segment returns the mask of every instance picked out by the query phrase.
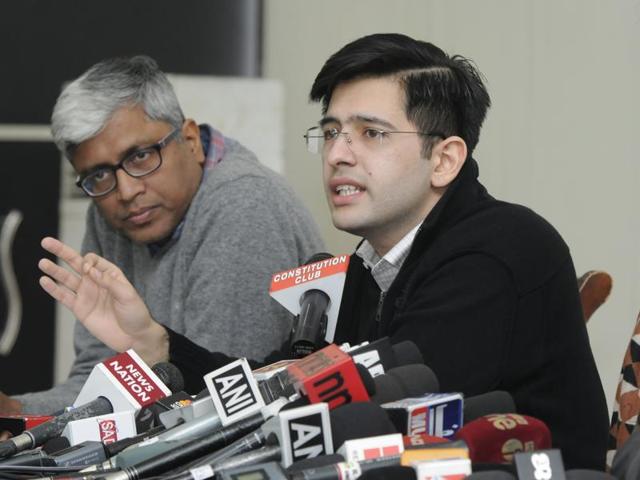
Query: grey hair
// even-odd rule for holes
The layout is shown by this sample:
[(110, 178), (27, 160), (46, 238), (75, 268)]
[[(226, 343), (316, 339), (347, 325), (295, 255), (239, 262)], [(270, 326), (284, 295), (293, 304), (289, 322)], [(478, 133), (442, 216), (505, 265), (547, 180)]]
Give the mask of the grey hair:
[(184, 116), (172, 86), (165, 75), (151, 57), (141, 55), (128, 58), (114, 58), (97, 63), (79, 77), (64, 87), (54, 107), (51, 120), (51, 130), (54, 141), (59, 150), (70, 160), (77, 145), (100, 133), (115, 112), (122, 107), (141, 105), (147, 115), (151, 120), (167, 122), (175, 128), (180, 128), (184, 121)]

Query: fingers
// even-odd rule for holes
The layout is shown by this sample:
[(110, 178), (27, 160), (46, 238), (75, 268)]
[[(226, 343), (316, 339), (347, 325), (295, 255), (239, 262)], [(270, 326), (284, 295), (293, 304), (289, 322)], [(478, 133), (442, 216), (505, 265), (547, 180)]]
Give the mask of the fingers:
[(95, 267), (85, 263), (84, 267), (85, 271), (98, 286), (107, 290), (118, 303), (126, 303), (138, 297), (136, 290), (126, 279), (120, 270), (116, 268), (109, 269), (102, 271)]
[(94, 268), (100, 272), (111, 276), (120, 280), (126, 280), (126, 278), (118, 267), (104, 258), (93, 253), (88, 253), (84, 258), (82, 269), (82, 273), (87, 273), (90, 268)]
[(60, 286), (54, 281), (50, 277), (43, 276), (39, 278), (39, 283), (44, 290), (53, 298), (61, 303), (68, 308), (73, 311), (74, 306), (76, 298), (75, 294), (69, 290)]
[(38, 262), (38, 266), (42, 272), (49, 276), (62, 286), (74, 292), (77, 292), (81, 280), (79, 276), (47, 259), (42, 259)]
[(81, 255), (71, 247), (52, 237), (45, 237), (41, 242), (41, 247), (64, 261), (74, 270), (79, 273), (81, 272), (82, 264), (83, 259)]

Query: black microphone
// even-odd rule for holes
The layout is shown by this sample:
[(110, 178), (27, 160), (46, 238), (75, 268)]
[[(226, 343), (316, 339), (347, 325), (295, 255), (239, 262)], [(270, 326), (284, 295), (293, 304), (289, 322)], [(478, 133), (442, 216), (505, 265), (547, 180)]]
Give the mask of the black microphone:
[[(310, 288), (304, 292), (300, 298), (300, 312), (294, 320), (293, 327), (291, 332), (290, 343), (291, 352), (294, 358), (301, 358), (315, 351), (323, 345), (323, 338), (326, 333), (327, 323), (327, 317), (326, 313), (330, 300), (329, 296), (322, 290), (315, 288)], [(331, 254), (322, 252), (315, 254), (304, 263), (307, 265), (334, 257)]]
[[(257, 431), (240, 440), (239, 444), (231, 447), (236, 454), (232, 456), (228, 447), (204, 458), (194, 464), (189, 465), (182, 474), (172, 476), (172, 480), (192, 480), (196, 478), (209, 478), (214, 475), (219, 475), (223, 470), (275, 460), (282, 461), (284, 466), (302, 462), (301, 458), (310, 458), (311, 452), (318, 453), (326, 440), (327, 432), (331, 437), (333, 446), (336, 447), (348, 440), (369, 436), (396, 433), (395, 428), (382, 408), (369, 402), (363, 402), (344, 405), (329, 412), (330, 432), (311, 419), (312, 415), (306, 414), (304, 410), (311, 407), (299, 407), (293, 415), (298, 420), (281, 420), (277, 416), (271, 419)], [(249, 450), (260, 445), (266, 445), (256, 450)], [(294, 428), (294, 423), (299, 425)], [(313, 458), (319, 459), (323, 456)], [(315, 425), (316, 429), (310, 425)]]
[(439, 392), (439, 383), (435, 374), (430, 368), (423, 364), (412, 364), (393, 368), (388, 370), (386, 374), (375, 377), (374, 381), (376, 385), (376, 393), (371, 396), (371, 400), (379, 404), (383, 404), (404, 398), (420, 396), (426, 393), (434, 393)]
[(396, 366), (400, 366), (412, 364), (424, 364), (424, 359), (422, 354), (416, 344), (412, 341), (406, 340), (392, 345), (393, 353), (395, 357)]
[(467, 476), (465, 480), (516, 480), (516, 477), (512, 474), (508, 472), (501, 470), (486, 470), (484, 471), (474, 472), (468, 476)]
[(0, 442), (0, 458), (4, 458), (25, 450), (31, 449), (60, 434), (64, 429), (67, 424), (71, 421), (112, 413), (113, 409), (111, 402), (107, 398), (99, 397), (98, 398), (82, 406), (58, 416), (31, 429), (25, 431), (21, 434), (6, 441)]
[(467, 423), (484, 416), (492, 414), (501, 414), (516, 413), (516, 407), (512, 396), (507, 391), (492, 391), (486, 393), (464, 398), (463, 411), (463, 418), (465, 423)]
[(417, 476), (415, 471), (412, 467), (397, 465), (391, 465), (389, 466), (385, 466), (365, 471), (363, 473), (359, 478), (362, 480), (376, 480), (378, 479), (383, 480), (391, 478), (395, 480), (416, 480)]

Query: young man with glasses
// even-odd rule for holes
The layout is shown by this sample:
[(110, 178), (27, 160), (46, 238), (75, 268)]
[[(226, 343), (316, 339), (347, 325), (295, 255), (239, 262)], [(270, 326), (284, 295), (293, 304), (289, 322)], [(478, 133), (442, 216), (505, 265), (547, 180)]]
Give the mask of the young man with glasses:
[[(93, 201), (88, 211), (82, 253), (95, 253), (119, 266), (140, 293), (154, 319), (208, 349), (261, 358), (282, 343), (291, 329), (291, 316), (270, 298), (268, 292), (272, 273), (300, 264), (323, 246), (313, 220), (283, 179), (260, 164), (250, 151), (211, 127), (185, 118), (171, 85), (152, 59), (140, 56), (101, 61), (63, 89), (52, 114), (52, 132), (56, 144), (78, 172), (77, 184)], [(110, 331), (108, 311), (118, 303), (82, 273), (82, 255), (55, 239), (45, 238), (41, 245), (66, 264), (67, 270), (44, 258), (39, 264), (43, 272), (41, 287), (70, 309), (79, 320), (75, 332), (76, 358), (67, 381), (47, 391), (10, 397), (0, 396), (0, 412), (50, 413), (71, 404), (95, 364), (114, 353), (86, 330)], [(121, 336), (118, 350), (137, 346)]]
[[(474, 64), (460, 56), (451, 57), (432, 44), (393, 34), (377, 34), (355, 40), (330, 57), (316, 78), (309, 97), (323, 104), (323, 118), (305, 136), (309, 150), (322, 156), (324, 187), (335, 227), (364, 238), (350, 262), (334, 341), (355, 343), (387, 336), (394, 342), (413, 340), (439, 379), (442, 391), (458, 391), (470, 396), (497, 390), (507, 390), (514, 398), (518, 412), (542, 419), (551, 430), (554, 446), (561, 449), (566, 468), (604, 468), (608, 426), (607, 407), (582, 316), (575, 273), (568, 247), (552, 226), (529, 209), (493, 199), (478, 181), (478, 165), (472, 156), (491, 99)], [(126, 313), (117, 313), (111, 334), (100, 338), (115, 343), (115, 332), (130, 336), (155, 355), (152, 360), (171, 359), (195, 377), (229, 360), (218, 352), (204, 352), (176, 333), (156, 327), (123, 274), (101, 258), (87, 258), (86, 273), (126, 303)], [(515, 439), (505, 450), (531, 448)], [(137, 335), (132, 328), (132, 324), (155, 333)]]

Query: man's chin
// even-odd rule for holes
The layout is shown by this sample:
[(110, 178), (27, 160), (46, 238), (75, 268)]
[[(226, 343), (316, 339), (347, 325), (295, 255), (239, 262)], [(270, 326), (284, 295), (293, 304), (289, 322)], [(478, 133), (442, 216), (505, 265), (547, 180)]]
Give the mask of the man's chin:
[(145, 228), (129, 229), (123, 230), (122, 233), (133, 242), (137, 244), (145, 245), (162, 242), (170, 236), (172, 230), (162, 229), (161, 231), (150, 226)]
[(332, 216), (332, 220), (334, 227), (341, 231), (354, 235), (359, 236), (364, 236), (364, 233), (366, 230), (360, 222), (353, 221), (346, 218), (336, 216)]

